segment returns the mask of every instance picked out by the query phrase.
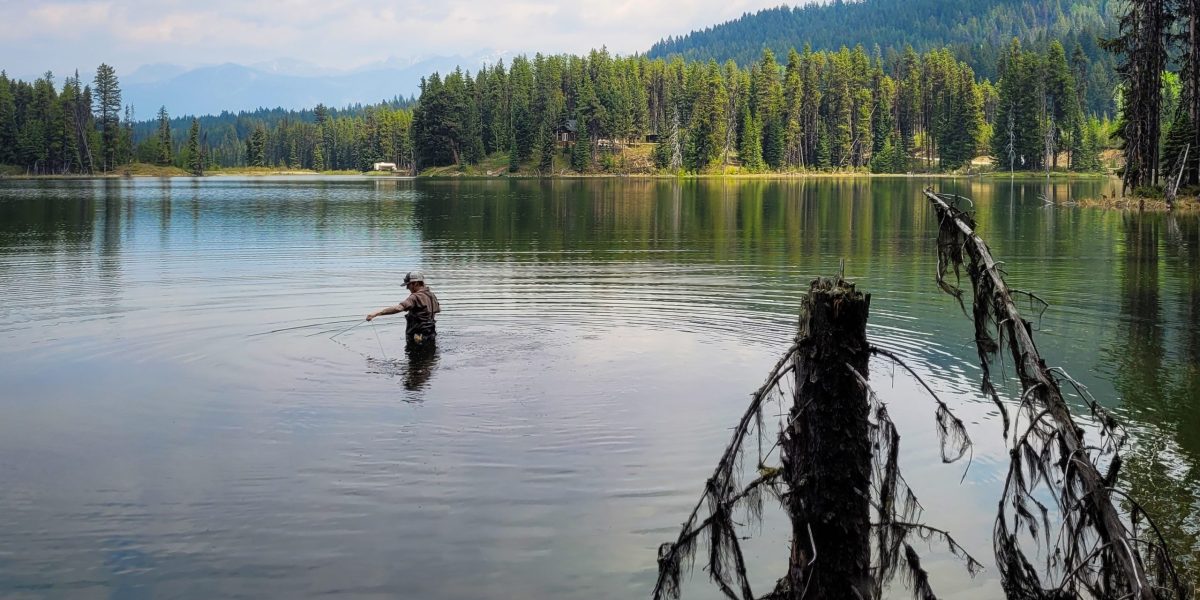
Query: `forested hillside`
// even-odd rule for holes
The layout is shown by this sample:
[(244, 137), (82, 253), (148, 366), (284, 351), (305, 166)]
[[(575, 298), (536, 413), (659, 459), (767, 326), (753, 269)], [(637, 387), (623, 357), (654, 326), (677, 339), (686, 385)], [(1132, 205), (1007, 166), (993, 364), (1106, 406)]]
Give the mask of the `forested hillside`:
[(758, 59), (765, 47), (782, 57), (790, 48), (803, 48), (807, 43), (815, 50), (836, 50), (861, 44), (871, 53), (877, 47), (885, 63), (898, 61), (908, 45), (920, 53), (944, 48), (972, 67), (978, 77), (997, 81), (1004, 55), (1013, 37), (1019, 39), (1025, 47), (1045, 52), (1051, 40), (1058, 40), (1070, 57), (1078, 52), (1092, 64), (1086, 80), (1082, 83), (1086, 111), (1098, 115), (1114, 115), (1115, 58), (1099, 47), (1098, 38), (1114, 36), (1118, 5), (1112, 0), (864, 0), (768, 9), (702, 30), (662, 40), (649, 49), (649, 57), (681, 56), (689, 60), (733, 60), (745, 67)]
[(1004, 48), (1000, 82), (981, 81), (969, 66), (944, 49), (920, 54), (908, 49), (890, 64), (860, 47), (830, 51), (788, 50), (783, 63), (768, 49), (751, 65), (612, 55), (602, 50), (583, 55), (517, 56), (509, 66), (497, 62), (476, 72), (433, 73), (423, 81), (421, 96), (413, 106), (381, 105), (336, 112), (319, 105), (314, 111), (273, 111), (172, 121), (165, 106), (154, 124), (133, 124), (123, 112), (116, 75), (105, 66), (90, 87), (71, 77), (58, 92), (50, 74), (31, 83), (0, 77), (0, 162), (35, 173), (112, 171), (133, 160), (180, 167), (198, 173), (215, 166), (263, 166), (320, 170), (368, 169), (374, 160), (420, 169), (455, 166), (464, 171), (487, 160), (489, 173), (506, 161), (510, 172), (548, 174), (569, 169), (582, 173), (683, 172), (701, 173), (838, 170), (889, 172), (958, 170), (989, 150), (998, 168), (1022, 170), (1064, 167), (1092, 172), (1106, 128), (1083, 114), (1079, 81), (1086, 79), (1089, 65), (1078, 55), (1069, 60), (1062, 45), (1053, 41), (1043, 53), (1012, 42)]

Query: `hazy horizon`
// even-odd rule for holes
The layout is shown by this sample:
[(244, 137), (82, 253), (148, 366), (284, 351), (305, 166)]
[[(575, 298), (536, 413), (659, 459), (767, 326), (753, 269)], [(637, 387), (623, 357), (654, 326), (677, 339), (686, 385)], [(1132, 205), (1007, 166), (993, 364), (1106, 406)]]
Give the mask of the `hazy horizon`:
[(0, 0), (0, 53), (7, 58), (0, 67), (14, 77), (29, 79), (50, 71), (60, 78), (75, 71), (88, 75), (102, 62), (113, 66), (121, 77), (131, 76), (143, 67), (168, 66), (186, 69), (230, 63), (288, 74), (331, 75), (385, 64), (404, 65), (438, 57), (511, 56), (524, 53), (581, 53), (602, 46), (619, 55), (647, 51), (657, 40), (714, 25), (750, 12), (781, 5), (777, 0), (694, 0), (681, 9), (680, 4), (656, 0), (604, 2), (595, 0), (567, 3), (530, 1), (500, 4), (473, 0), (451, 0), (433, 5), (409, 1), (381, 7), (346, 1), (283, 0), (258, 6), (227, 0), (214, 0), (200, 7), (175, 0), (54, 0), (30, 2)]

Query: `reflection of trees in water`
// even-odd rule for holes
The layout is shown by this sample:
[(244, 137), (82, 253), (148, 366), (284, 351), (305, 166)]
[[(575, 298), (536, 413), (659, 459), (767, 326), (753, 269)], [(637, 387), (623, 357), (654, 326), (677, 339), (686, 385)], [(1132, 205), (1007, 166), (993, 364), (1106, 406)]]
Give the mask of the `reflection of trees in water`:
[[(1193, 582), (1200, 579), (1200, 475), (1200, 415), (1200, 333), (1194, 325), (1200, 313), (1200, 270), (1197, 220), (1182, 222), (1159, 215), (1131, 215), (1123, 220), (1124, 247), (1121, 262), (1120, 313), (1112, 359), (1116, 366), (1116, 386), (1131, 417), (1130, 421), (1151, 426), (1135, 432), (1135, 440), (1126, 455), (1125, 479), (1132, 494), (1156, 520), (1178, 555), (1178, 565)], [(1181, 327), (1178, 352), (1168, 351), (1172, 344), (1163, 318), (1164, 302), (1179, 301)], [(1163, 294), (1163, 286), (1179, 280), (1180, 292)]]

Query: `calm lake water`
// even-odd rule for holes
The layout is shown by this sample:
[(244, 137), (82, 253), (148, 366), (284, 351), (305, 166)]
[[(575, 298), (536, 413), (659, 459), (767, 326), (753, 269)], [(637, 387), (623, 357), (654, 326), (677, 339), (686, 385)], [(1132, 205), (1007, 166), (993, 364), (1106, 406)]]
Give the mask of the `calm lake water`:
[[(873, 295), (869, 336), (916, 366), (968, 424), (975, 444), (971, 467), (940, 464), (930, 402), (909, 377), (878, 361), (870, 374), (902, 431), (902, 465), (931, 525), (947, 529), (990, 568), (973, 579), (950, 557), (925, 549), (939, 594), (951, 598), (999, 597), (991, 545), (992, 521), (1007, 462), (997, 412), (980, 394), (969, 320), (934, 284), (935, 220), (915, 179), (772, 181), (419, 181), (366, 178), (205, 179), (0, 182), (0, 598), (404, 597), (409, 598), (643, 598), (654, 587), (657, 545), (675, 538), (750, 396), (794, 335), (799, 296), (813, 276), (844, 272)], [(1072, 199), (1113, 192), (1113, 182), (1058, 184), (935, 180), (932, 185), (976, 199), (980, 229), (1018, 288), (1034, 291), (1050, 303), (1034, 334), (1049, 362), (1063, 366), (1124, 420), (1133, 436), (1125, 471), (1127, 486), (1160, 518), (1184, 564), (1200, 559), (1200, 225), (1194, 217), (1141, 216), (1067, 206)], [(330, 336), (403, 297), (402, 275), (419, 268), (442, 301), (437, 354), (413, 361), (404, 355), (403, 317), (388, 317)], [(782, 574), (785, 552), (775, 516), (749, 552), (760, 592)], [(684, 597), (715, 598), (716, 591), (697, 568)]]

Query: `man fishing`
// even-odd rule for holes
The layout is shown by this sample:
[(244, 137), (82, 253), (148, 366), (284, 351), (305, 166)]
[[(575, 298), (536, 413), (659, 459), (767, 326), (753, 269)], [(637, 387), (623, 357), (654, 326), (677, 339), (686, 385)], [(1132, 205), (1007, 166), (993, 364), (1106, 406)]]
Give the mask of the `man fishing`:
[(431, 346), (436, 337), (436, 314), (440, 312), (440, 305), (435, 295), (425, 284), (423, 274), (419, 272), (410, 272), (404, 276), (404, 284), (411, 294), (398, 305), (386, 307), (367, 315), (365, 320), (370, 321), (380, 316), (406, 312), (406, 339), (408, 347)]

